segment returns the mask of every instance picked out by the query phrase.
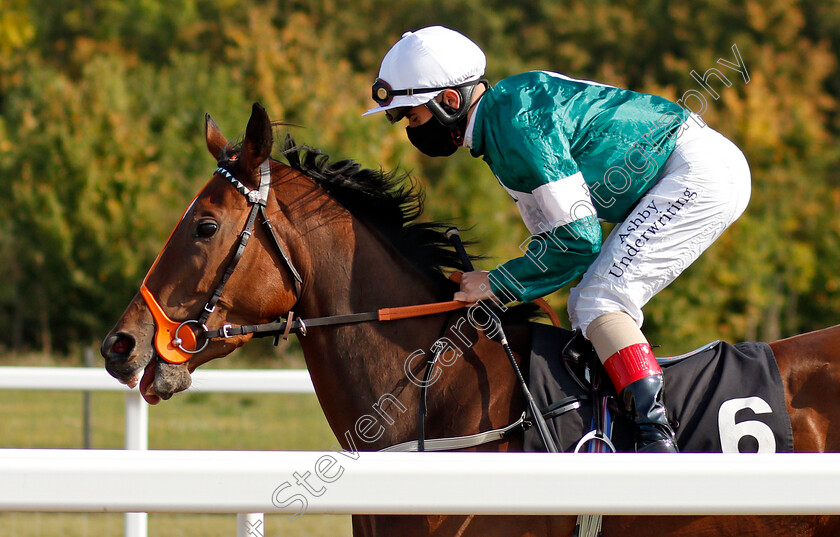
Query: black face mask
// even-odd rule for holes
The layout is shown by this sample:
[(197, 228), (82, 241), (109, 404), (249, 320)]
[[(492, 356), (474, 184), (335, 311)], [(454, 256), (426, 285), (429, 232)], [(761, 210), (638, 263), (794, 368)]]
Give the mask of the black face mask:
[(432, 117), (423, 124), (416, 127), (406, 127), (406, 133), (411, 143), (419, 150), (426, 155), (434, 157), (445, 157), (453, 154), (459, 146), (454, 140), (452, 130), (434, 117)]

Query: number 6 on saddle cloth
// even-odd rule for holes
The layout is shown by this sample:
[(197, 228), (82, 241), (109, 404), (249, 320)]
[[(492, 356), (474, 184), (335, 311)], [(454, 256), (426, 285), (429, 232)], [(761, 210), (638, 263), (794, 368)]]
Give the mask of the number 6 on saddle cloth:
[[(664, 375), (669, 419), (675, 431), (677, 444), (681, 452), (731, 453), (736, 452), (793, 452), (793, 436), (781, 376), (770, 345), (759, 342), (746, 342), (735, 345), (716, 340), (685, 355), (659, 359)], [(587, 434), (598, 429), (599, 412), (592, 403), (593, 387), (584, 379), (583, 365), (587, 360), (595, 371), (601, 364), (594, 355), (588, 360), (584, 357), (591, 351), (587, 342), (574, 332), (533, 322), (528, 383), (536, 402), (544, 410), (564, 406), (572, 409), (547, 418), (547, 426), (561, 451), (573, 451)], [(634, 452), (632, 421), (615, 410), (611, 439), (617, 451)], [(543, 451), (541, 437), (532, 430), (525, 430), (524, 451)], [(562, 357), (564, 353), (572, 358), (573, 367)], [(613, 390), (609, 383), (604, 383), (603, 391)]]

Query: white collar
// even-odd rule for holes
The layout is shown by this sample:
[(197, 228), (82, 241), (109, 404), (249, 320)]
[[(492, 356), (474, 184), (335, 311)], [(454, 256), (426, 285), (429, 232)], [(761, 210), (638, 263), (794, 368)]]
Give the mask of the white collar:
[(475, 122), (478, 111), (478, 109), (481, 105), (481, 98), (474, 108), (471, 115), (467, 125), (466, 131), (464, 135), (464, 141), (463, 146), (468, 148), (472, 148), (473, 136)]

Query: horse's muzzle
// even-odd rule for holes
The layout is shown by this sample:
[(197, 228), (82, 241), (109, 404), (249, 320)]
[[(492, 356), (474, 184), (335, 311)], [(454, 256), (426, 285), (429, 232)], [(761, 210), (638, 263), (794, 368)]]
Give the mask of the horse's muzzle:
[(132, 388), (137, 385), (144, 369), (151, 360), (152, 356), (136, 356), (137, 343), (136, 338), (131, 334), (121, 331), (113, 331), (105, 338), (99, 351), (105, 360), (108, 373), (116, 379)]

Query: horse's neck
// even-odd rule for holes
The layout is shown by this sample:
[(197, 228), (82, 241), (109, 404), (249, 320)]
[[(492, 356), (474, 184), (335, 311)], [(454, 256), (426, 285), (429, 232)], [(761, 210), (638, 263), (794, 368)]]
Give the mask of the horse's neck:
[[(372, 322), (334, 327), (313, 328), (300, 340), (321, 404), (334, 432), (345, 445), (348, 432), (353, 436), (359, 449), (370, 449), (414, 433), (417, 404), (416, 387), (410, 383), (403, 369), (405, 361), (417, 350), (428, 350), (443, 329), (444, 317), (439, 315), (426, 318), (388, 323)], [(372, 229), (360, 221), (346, 215), (340, 218), (330, 218), (329, 225), (316, 225), (309, 248), (311, 284), (299, 304), (298, 315), (311, 317), (375, 311), (379, 308), (418, 304), (451, 299), (439, 296), (434, 287), (419, 271), (404, 259)], [(370, 426), (367, 437), (372, 438), (382, 427), (382, 436), (376, 441), (360, 445), (359, 427)]]

